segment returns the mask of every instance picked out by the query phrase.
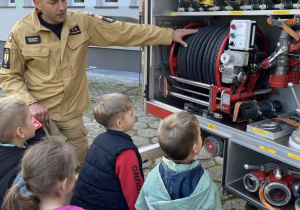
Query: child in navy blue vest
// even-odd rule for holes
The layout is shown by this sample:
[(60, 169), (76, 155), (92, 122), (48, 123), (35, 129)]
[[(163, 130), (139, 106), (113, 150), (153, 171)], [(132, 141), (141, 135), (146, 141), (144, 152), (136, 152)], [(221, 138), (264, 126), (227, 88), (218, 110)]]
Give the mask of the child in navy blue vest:
[(137, 148), (134, 144), (131, 138), (126, 132), (132, 129), (135, 121), (135, 114), (133, 110), (133, 104), (130, 98), (124, 94), (114, 93), (105, 95), (99, 100), (93, 110), (93, 114), (97, 122), (107, 128), (107, 131), (97, 136), (90, 148), (87, 155), (86, 160), (82, 167), (71, 202), (71, 204), (91, 210), (102, 209), (135, 209), (134, 205), (144, 181), (141, 158)]
[(31, 138), (35, 136), (35, 126), (29, 110), (27, 104), (23, 101), (16, 98), (10, 98), (6, 97), (0, 99), (0, 165), (0, 206), (1, 206), (3, 198), (7, 190), (20, 175), (19, 164), (21, 158), (27, 147), (26, 141)]

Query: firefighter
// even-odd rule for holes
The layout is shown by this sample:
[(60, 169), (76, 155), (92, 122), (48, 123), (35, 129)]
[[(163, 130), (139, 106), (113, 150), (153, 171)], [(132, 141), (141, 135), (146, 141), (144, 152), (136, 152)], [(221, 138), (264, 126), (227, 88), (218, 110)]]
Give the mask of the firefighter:
[(51, 118), (61, 132), (67, 137), (69, 142), (75, 146), (76, 154), (82, 166), (88, 149), (87, 130), (84, 124), (82, 114), (90, 105), (90, 99), (86, 74), (87, 58), (87, 50), (89, 45), (104, 46), (123, 46), (170, 45), (172, 40), (187, 46), (182, 39), (183, 36), (197, 32), (197, 29), (181, 29), (177, 30), (161, 28), (154, 26), (119, 22), (111, 18), (78, 11), (67, 11), (67, 0), (33, 0), (35, 7), (34, 11), (26, 16), (16, 23), (10, 32), (4, 48), (3, 62), (0, 72), (0, 84), (6, 96), (14, 96), (26, 102), (31, 112), (39, 121), (44, 122)]

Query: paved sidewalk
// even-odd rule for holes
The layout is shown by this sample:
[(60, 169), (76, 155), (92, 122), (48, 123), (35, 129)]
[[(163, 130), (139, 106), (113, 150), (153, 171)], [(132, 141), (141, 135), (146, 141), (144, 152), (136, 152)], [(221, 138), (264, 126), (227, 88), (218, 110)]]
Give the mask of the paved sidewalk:
[[(90, 145), (97, 135), (105, 131), (105, 128), (99, 125), (93, 118), (91, 111), (95, 103), (104, 94), (116, 92), (128, 94), (132, 100), (134, 105), (134, 109), (137, 119), (133, 129), (128, 133), (132, 138), (134, 142), (139, 148), (153, 144), (158, 142), (157, 137), (157, 129), (160, 122), (160, 119), (154, 116), (147, 114), (143, 111), (143, 106), (142, 87), (139, 86), (139, 77), (138, 73), (127, 73), (115, 71), (100, 70), (91, 70), (87, 71), (92, 104), (90, 108), (84, 113), (84, 121), (86, 126), (89, 131), (88, 137)], [(218, 157), (214, 158), (206, 154), (203, 149), (197, 157), (197, 158), (201, 160), (202, 166), (208, 170), (211, 177), (219, 188), (224, 209), (229, 210), (245, 210), (245, 201), (232, 195), (226, 197), (222, 194), (221, 190), (222, 172), (223, 158)], [(143, 168), (146, 175), (160, 160), (160, 158), (143, 164)], [(0, 97), (5, 96), (0, 88)]]
[[(144, 112), (143, 107), (142, 87), (139, 87), (139, 78), (138, 73), (134, 73), (102, 70), (90, 70), (87, 74), (88, 76), (92, 105), (90, 109), (85, 113), (84, 118), (86, 125), (89, 130), (89, 141), (92, 142), (97, 135), (105, 130), (103, 127), (98, 125), (93, 118), (91, 113), (91, 109), (96, 101), (104, 94), (116, 92), (128, 94), (132, 100), (134, 105), (134, 109), (137, 119), (133, 129), (128, 133), (132, 138), (135, 144), (140, 148), (158, 142), (157, 135), (157, 129), (160, 122), (160, 119)], [(224, 209), (229, 210), (244, 210), (245, 202), (244, 200), (232, 195), (225, 197), (222, 192), (221, 189), (223, 158), (218, 157), (214, 158), (210, 156), (202, 149), (198, 157), (201, 161), (203, 167), (209, 171), (211, 177), (219, 188)], [(143, 164), (145, 175), (161, 160), (159, 159), (148, 162)]]

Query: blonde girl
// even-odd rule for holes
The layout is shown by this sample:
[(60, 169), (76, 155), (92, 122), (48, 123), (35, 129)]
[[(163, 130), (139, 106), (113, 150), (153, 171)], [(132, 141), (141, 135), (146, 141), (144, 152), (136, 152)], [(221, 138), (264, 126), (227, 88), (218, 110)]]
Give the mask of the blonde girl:
[[(66, 205), (66, 196), (71, 193), (75, 183), (75, 171), (77, 164), (77, 159), (73, 147), (67, 143), (57, 140), (46, 141), (45, 140), (29, 148), (25, 153), (21, 163), (22, 176), (16, 185), (12, 186), (5, 196), (1, 210), (48, 210), (52, 209), (61, 210), (82, 210), (82, 208), (74, 206)], [(20, 192), (21, 188), (25, 186), (32, 192), (32, 195), (25, 195)]]

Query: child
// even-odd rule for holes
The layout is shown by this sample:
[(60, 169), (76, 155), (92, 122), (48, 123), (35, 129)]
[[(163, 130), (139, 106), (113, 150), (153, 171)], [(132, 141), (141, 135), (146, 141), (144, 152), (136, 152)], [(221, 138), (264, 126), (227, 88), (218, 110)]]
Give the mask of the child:
[(202, 168), (199, 161), (193, 158), (200, 152), (202, 145), (201, 134), (198, 119), (192, 114), (183, 111), (174, 114), (168, 117), (161, 122), (158, 131), (158, 138), (160, 146), (167, 156), (162, 158), (162, 162), (155, 167), (149, 174), (141, 191), (136, 204), (136, 209), (153, 209), (157, 210), (178, 209), (193, 209), (218, 210), (222, 209), (221, 202), (217, 187), (210, 178), (208, 172)]
[(16, 98), (10, 98), (6, 97), (0, 99), (0, 165), (0, 206), (1, 206), (3, 198), (6, 192), (13, 182), (16, 177), (20, 176), (19, 165), (20, 160), (24, 153), (27, 148), (26, 141), (31, 138), (35, 136), (35, 126), (32, 119), (31, 114), (25, 102)]
[[(3, 203), (2, 210), (14, 210), (18, 209), (27, 210), (48, 210), (52, 209), (59, 210), (82, 210), (82, 208), (74, 206), (66, 205), (66, 197), (72, 190), (75, 184), (75, 170), (77, 165), (77, 161), (74, 149), (71, 145), (62, 141), (56, 139), (51, 141), (45, 140), (30, 147), (25, 153), (21, 163), (22, 176), (16, 185), (12, 186), (5, 196)], [(25, 186), (34, 194), (32, 195), (21, 194), (20, 189)]]
[(79, 175), (79, 179), (76, 184), (74, 193), (70, 203), (90, 210), (97, 209), (135, 209), (134, 205), (144, 181), (141, 158), (137, 148), (134, 144), (130, 136), (124, 133), (132, 129), (135, 121), (135, 114), (133, 111), (133, 104), (130, 98), (125, 95), (117, 93), (113, 93), (102, 96), (92, 111), (97, 122), (107, 128), (107, 131), (97, 136), (89, 150), (85, 161)]

